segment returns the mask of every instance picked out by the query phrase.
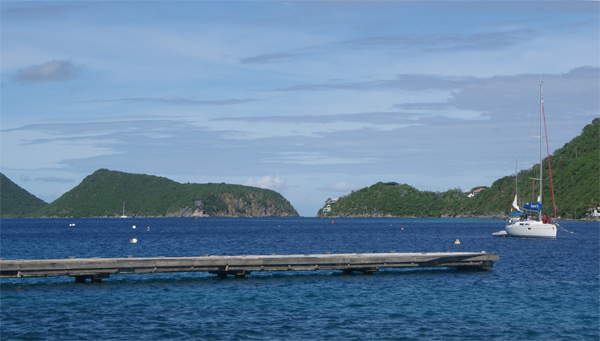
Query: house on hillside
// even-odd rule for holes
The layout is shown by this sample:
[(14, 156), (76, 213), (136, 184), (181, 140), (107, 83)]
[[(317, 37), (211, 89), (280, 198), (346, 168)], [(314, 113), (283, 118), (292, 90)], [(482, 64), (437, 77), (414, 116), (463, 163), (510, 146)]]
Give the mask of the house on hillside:
[(336, 199), (328, 199), (325, 204), (330, 205), (332, 205), (336, 203), (339, 198), (334, 198)]
[(588, 210), (588, 215), (589, 215), (594, 218), (599, 218), (600, 216), (600, 207), (595, 207), (597, 208), (592, 208)]
[(475, 190), (467, 196), (470, 198), (474, 196), (480, 192), (486, 189), (484, 188), (480, 188), (476, 190)]
[(325, 214), (329, 212), (331, 212), (331, 206), (337, 202), (339, 198), (334, 198), (336, 199), (327, 199), (325, 203), (326, 205), (322, 210), (323, 214)]

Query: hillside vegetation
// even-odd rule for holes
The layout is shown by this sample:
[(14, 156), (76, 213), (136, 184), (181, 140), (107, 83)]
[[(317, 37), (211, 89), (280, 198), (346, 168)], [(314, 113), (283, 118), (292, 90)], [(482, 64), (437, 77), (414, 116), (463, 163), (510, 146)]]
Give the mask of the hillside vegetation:
[(127, 173), (100, 169), (87, 177), (77, 186), (50, 204), (36, 212), (37, 217), (116, 217), (122, 215), (123, 205), (125, 205), (125, 215), (132, 217), (277, 217), (298, 216), (297, 212), (285, 198), (275, 191), (239, 185), (221, 184), (181, 184), (163, 177)]
[[(388, 183), (380, 182), (340, 198), (330, 206), (332, 211), (324, 213), (322, 208), (316, 215), (322, 217), (479, 217), (504, 217), (509, 214), (515, 190), (515, 177), (511, 175), (497, 180), (490, 186), (479, 186), (464, 194), (460, 189), (454, 189), (443, 192), (420, 191), (406, 184)], [(590, 208), (600, 207), (600, 119), (596, 118), (582, 130), (581, 134), (553, 153), (550, 158), (555, 192), (557, 217), (577, 219), (585, 218)], [(518, 173), (518, 189), (520, 204), (534, 202), (537, 197), (538, 182), (531, 183), (531, 178), (539, 178), (539, 163), (530, 169)], [(550, 178), (548, 170), (548, 158), (543, 160), (543, 211), (550, 216), (554, 215), (553, 209)], [(468, 194), (479, 188), (485, 188), (474, 196), (469, 198)]]
[(4, 174), (0, 173), (0, 217), (8, 218), (13, 217), (20, 217), (33, 215), (34, 211), (35, 212), (48, 204), (36, 197), (7, 178)]

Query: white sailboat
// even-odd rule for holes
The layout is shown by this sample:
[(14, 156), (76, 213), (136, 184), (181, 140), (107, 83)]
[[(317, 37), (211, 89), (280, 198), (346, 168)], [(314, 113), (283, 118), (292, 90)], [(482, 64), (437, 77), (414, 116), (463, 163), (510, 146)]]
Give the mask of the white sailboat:
[(125, 207), (125, 203), (123, 201), (123, 211), (122, 216), (119, 217), (122, 218), (127, 218), (129, 217), (125, 215), (124, 211)]
[[(540, 80), (540, 129), (539, 178), (533, 180), (539, 180), (539, 193), (537, 202), (526, 204), (519, 208), (517, 200), (517, 194), (516, 190), (512, 206), (516, 209), (516, 213), (511, 214), (505, 227), (505, 231), (508, 236), (519, 237), (552, 238), (556, 238), (558, 223), (552, 222), (550, 218), (542, 215), (542, 141), (543, 135), (542, 126), (544, 111), (543, 109), (542, 82)], [(548, 161), (550, 162), (549, 154)]]

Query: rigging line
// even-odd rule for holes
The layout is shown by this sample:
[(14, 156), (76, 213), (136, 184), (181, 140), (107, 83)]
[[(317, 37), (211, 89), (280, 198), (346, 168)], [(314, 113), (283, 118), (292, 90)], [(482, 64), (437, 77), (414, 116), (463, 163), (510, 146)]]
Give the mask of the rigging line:
[(546, 125), (545, 114), (543, 103), (543, 99), (542, 98), (541, 105), (542, 113), (544, 124), (544, 131), (546, 143), (548, 159), (549, 169), (549, 173), (551, 185), (551, 190), (553, 202), (554, 215), (555, 221), (557, 218), (557, 216), (555, 198), (554, 191), (552, 174), (551, 170), (551, 166), (549, 150)]
[(596, 238), (585, 235), (577, 233), (567, 230), (564, 228), (560, 226), (558, 226), (556, 227), (564, 232), (566, 232), (577, 235), (588, 238), (594, 239)]

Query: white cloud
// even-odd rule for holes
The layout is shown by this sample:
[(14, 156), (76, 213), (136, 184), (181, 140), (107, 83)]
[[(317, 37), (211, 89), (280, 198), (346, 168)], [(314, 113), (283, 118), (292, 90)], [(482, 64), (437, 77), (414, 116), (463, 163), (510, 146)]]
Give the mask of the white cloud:
[(274, 175), (276, 176), (267, 175), (259, 178), (255, 180), (251, 177), (242, 185), (257, 187), (274, 190), (278, 191), (284, 189), (286, 181), (280, 178), (279, 174)]
[(320, 190), (327, 191), (342, 192), (346, 193), (348, 192), (366, 187), (367, 186), (363, 183), (353, 183), (340, 182), (330, 185), (326, 186)]
[(346, 158), (327, 155), (328, 154), (317, 152), (282, 152), (277, 154), (277, 157), (266, 161), (269, 162), (274, 162), (291, 163), (301, 165), (343, 165), (366, 164), (372, 164), (378, 160), (369, 157), (363, 158), (356, 157), (352, 158)]
[(395, 129), (411, 127), (418, 124), (375, 124), (367, 122), (350, 122), (338, 121), (323, 123), (315, 123), (307, 122), (282, 124), (266, 121), (255, 122), (233, 119), (213, 121), (208, 123), (211, 130), (228, 132), (226, 138), (235, 139), (260, 139), (276, 137), (289, 137), (298, 136), (318, 138), (323, 134), (329, 133), (359, 131), (362, 130), (385, 131), (390, 131)]
[(50, 176), (46, 177), (40, 177), (35, 179), (35, 181), (52, 182), (64, 183), (68, 183), (75, 182), (75, 179), (71, 179), (63, 178), (53, 176)]

